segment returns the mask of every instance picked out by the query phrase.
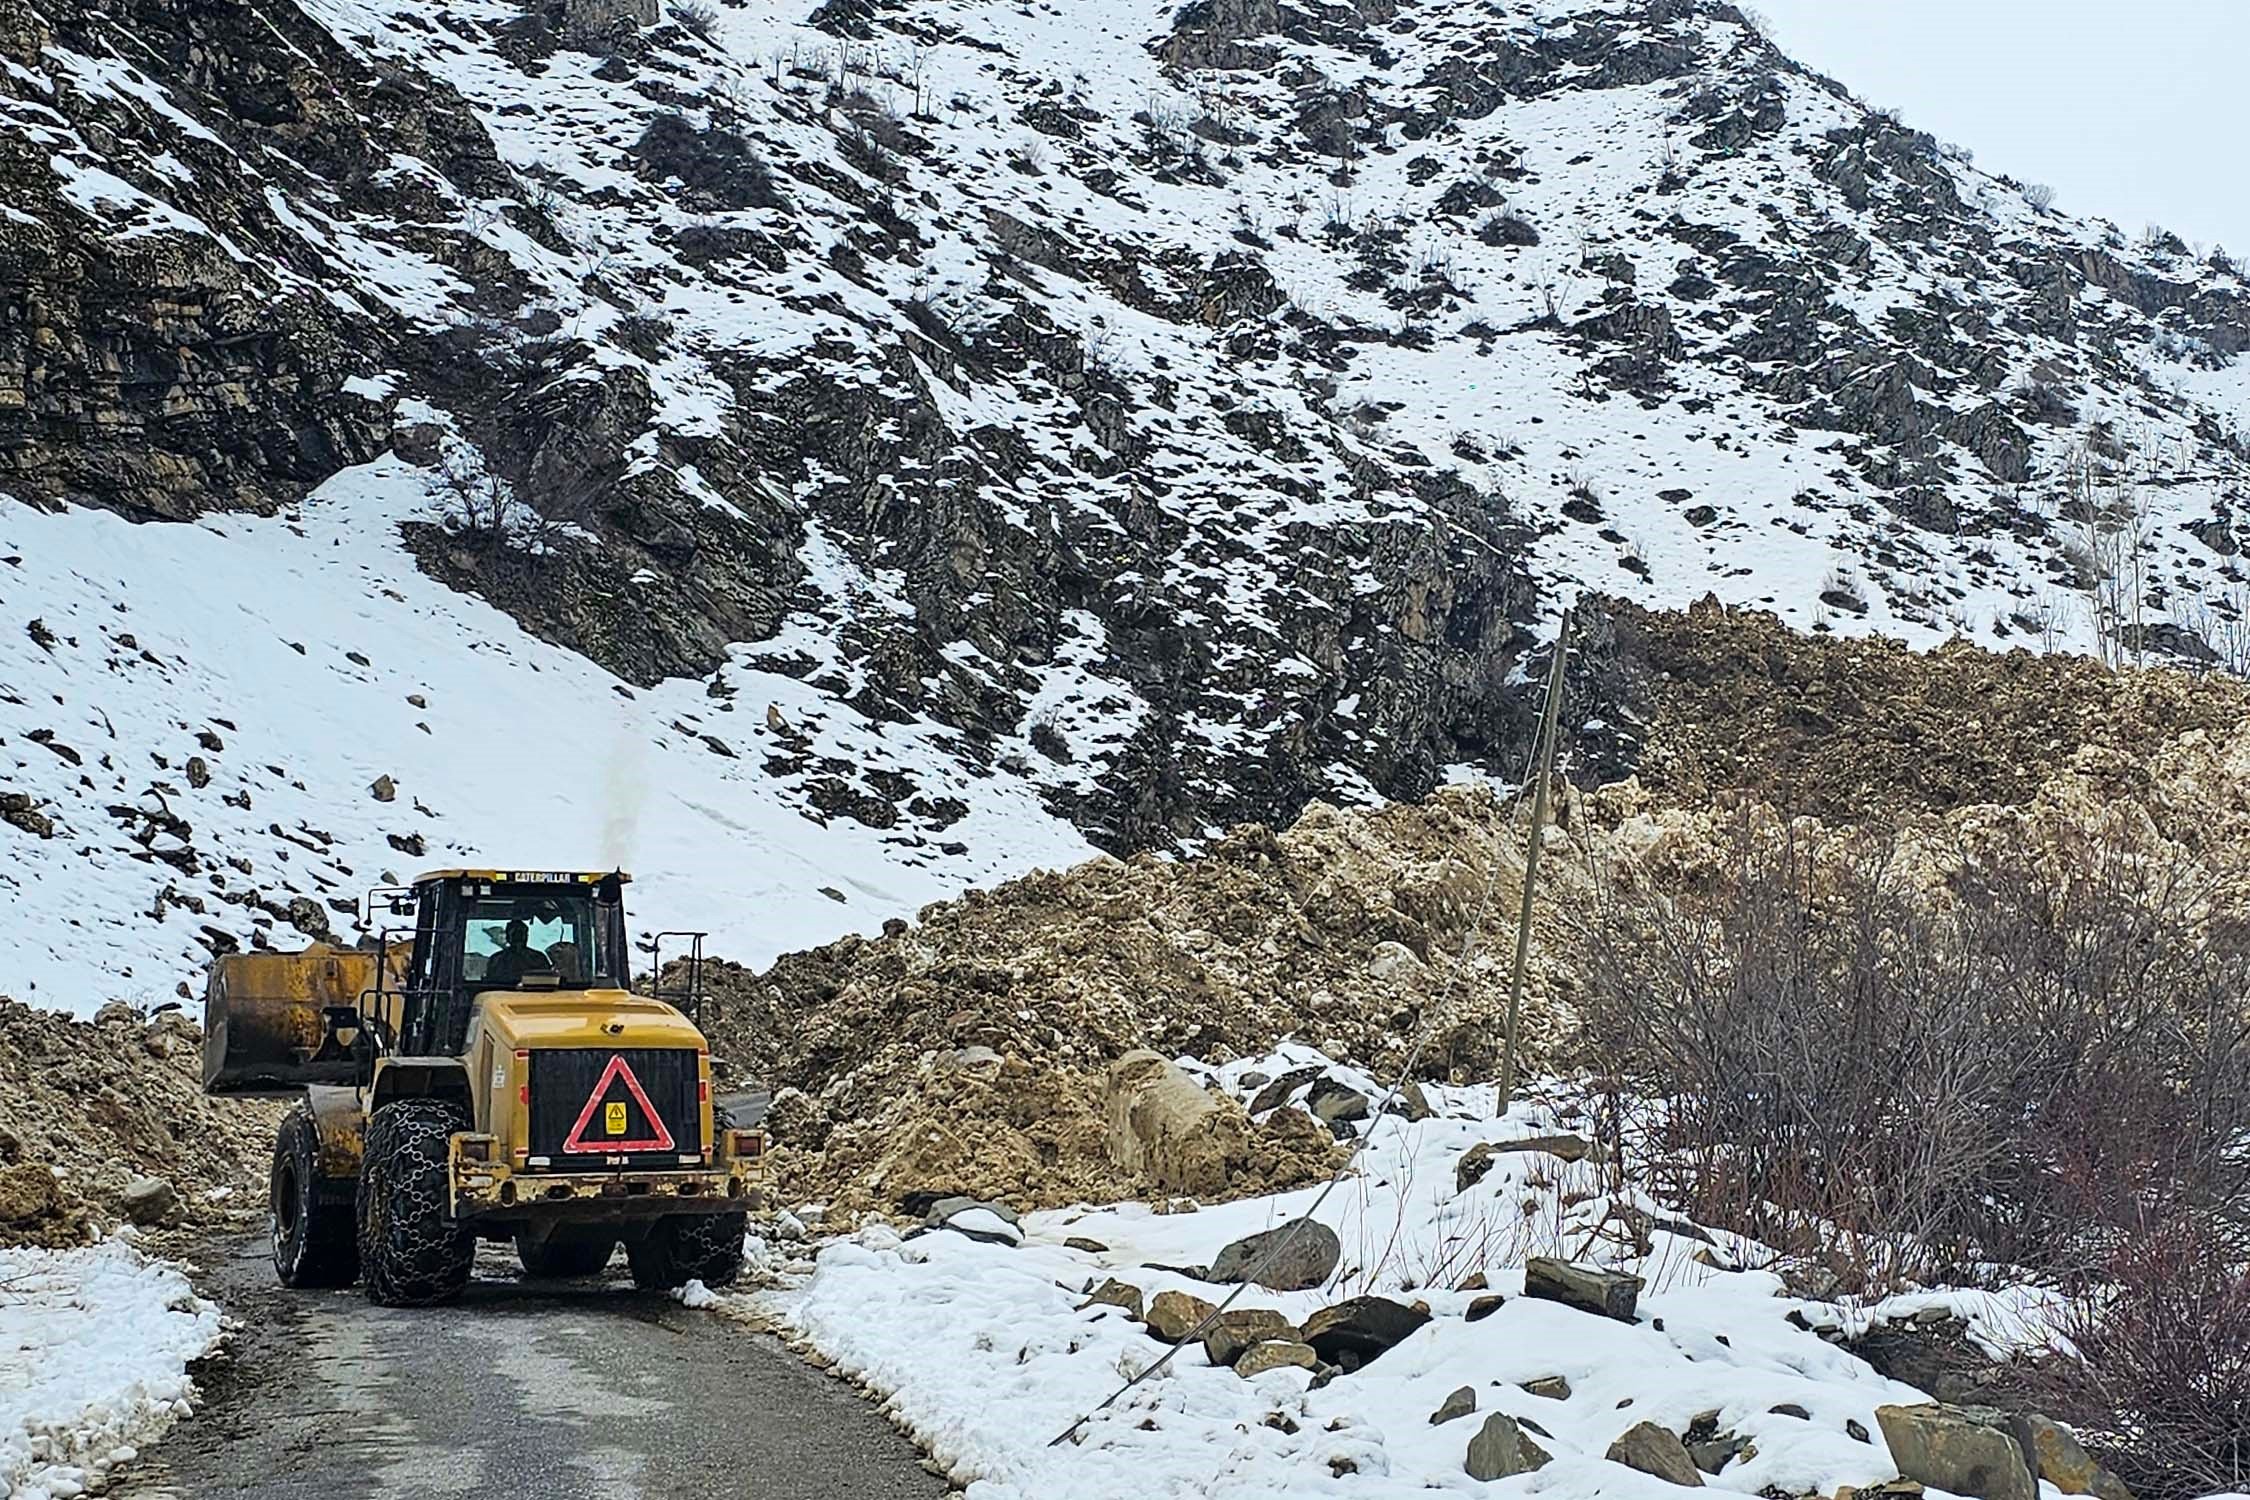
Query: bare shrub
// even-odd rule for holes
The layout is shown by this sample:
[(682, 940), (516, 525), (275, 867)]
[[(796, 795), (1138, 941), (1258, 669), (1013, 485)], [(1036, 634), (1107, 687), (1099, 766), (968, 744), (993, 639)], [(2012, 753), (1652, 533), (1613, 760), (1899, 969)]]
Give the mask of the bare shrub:
[(2036, 213), (2045, 214), (2051, 209), (2056, 199), (2056, 192), (2052, 186), (2040, 182), (2025, 185), (2023, 195), (2026, 202)]
[(1068, 765), (1074, 758), (1069, 743), (1052, 713), (1041, 716), (1030, 725), (1028, 735), (1030, 744), (1050, 761)]
[(612, 331), (615, 342), (643, 360), (653, 362), (661, 358), (672, 337), (672, 321), (662, 313), (636, 312), (617, 319)]
[(1504, 209), (1491, 214), (1479, 226), (1476, 232), (1479, 240), (1486, 245), (1498, 247), (1527, 247), (1536, 245), (1541, 241), (1537, 229), (1519, 213), (1511, 209)]
[(2001, 839), (1933, 852), (1881, 831), (1818, 832), (1743, 815), (1705, 880), (1683, 895), (1611, 890), (1579, 915), (1587, 978), (1582, 1004), (1595, 1065), (1662, 1101), (1638, 1123), (1650, 1174), (1687, 1209), (1791, 1252), (1818, 1255), (1855, 1290), (1914, 1281), (1974, 1280), (1977, 1267), (2008, 1263), (2091, 1276), (2131, 1227), (2202, 1205), (2239, 1200), (2250, 1179), (2250, 924), (2216, 907), (2208, 878), (2114, 826), (2056, 834), (2044, 848)]
[(2133, 1236), (2110, 1258), (2101, 1290), (2076, 1300), (2060, 1321), (2058, 1347), (2028, 1371), (2025, 1393), (2041, 1408), (2069, 1423), (2142, 1500), (2191, 1500), (2197, 1496), (2250, 1490), (2250, 1268), (2244, 1267), (2242, 1239), (2209, 1216), (2181, 1217)]
[(706, 41), (716, 41), (720, 17), (716, 8), (699, 0), (685, 0), (670, 7), (670, 16), (684, 27)]
[(520, 509), (512, 489), (502, 480), (460, 453), (450, 454), (441, 466), (437, 480), (444, 523), (454, 531), (483, 541), (505, 543)]

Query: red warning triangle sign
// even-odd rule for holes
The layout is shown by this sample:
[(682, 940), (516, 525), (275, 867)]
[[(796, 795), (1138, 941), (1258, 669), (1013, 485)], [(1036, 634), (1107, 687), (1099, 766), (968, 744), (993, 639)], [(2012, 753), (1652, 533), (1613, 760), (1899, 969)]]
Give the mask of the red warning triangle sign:
[[(675, 1140), (622, 1054), (614, 1054), (590, 1094), (562, 1148), (568, 1154), (607, 1154), (654, 1151), (673, 1151)], [(584, 1135), (611, 1084), (620, 1077), (655, 1132), (654, 1137), (635, 1140), (602, 1139), (588, 1142)]]

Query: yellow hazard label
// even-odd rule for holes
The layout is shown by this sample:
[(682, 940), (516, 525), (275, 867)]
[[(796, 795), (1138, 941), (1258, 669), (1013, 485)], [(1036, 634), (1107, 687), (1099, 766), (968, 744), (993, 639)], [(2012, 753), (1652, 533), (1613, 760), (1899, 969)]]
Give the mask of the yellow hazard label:
[(627, 1130), (627, 1105), (621, 1101), (605, 1103), (604, 1110), (604, 1133), (611, 1136), (622, 1136)]

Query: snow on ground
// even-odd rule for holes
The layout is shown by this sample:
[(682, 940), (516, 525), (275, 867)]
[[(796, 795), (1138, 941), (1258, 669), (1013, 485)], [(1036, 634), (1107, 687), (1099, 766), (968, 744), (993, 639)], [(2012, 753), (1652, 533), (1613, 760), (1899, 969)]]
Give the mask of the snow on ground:
[[(1552, 1105), (1522, 1105), (1495, 1121), (1490, 1089), (1429, 1089), (1439, 1118), (1385, 1122), (1321, 1215), (1344, 1245), (1338, 1273), (1318, 1292), (1248, 1292), (1235, 1306), (1276, 1308), (1294, 1323), (1319, 1308), (1370, 1291), (1426, 1303), (1433, 1320), (1381, 1358), (1316, 1390), (1303, 1370), (1278, 1370), (1246, 1382), (1193, 1347), (1059, 1448), (1047, 1444), (1164, 1349), (1116, 1307), (1084, 1307), (1086, 1290), (1113, 1275), (1154, 1295), (1177, 1288), (1217, 1302), (1223, 1291), (1155, 1265), (1206, 1265), (1225, 1243), (1304, 1213), (1317, 1189), (1166, 1214), (1139, 1203), (1027, 1215), (1021, 1249), (939, 1232), (906, 1239), (879, 1225), (825, 1247), (811, 1276), (758, 1299), (758, 1306), (873, 1390), (975, 1500), (1179, 1496), (1402, 1496), (1485, 1491), (1462, 1467), (1469, 1439), (1493, 1411), (1536, 1422), (1555, 1461), (1512, 1484), (1524, 1493), (1660, 1498), (1672, 1487), (1602, 1457), (1613, 1439), (1644, 1420), (1681, 1432), (1706, 1413), (1753, 1448), (1708, 1481), (1723, 1491), (1817, 1493), (1894, 1478), (1874, 1409), (1928, 1399), (1788, 1319), (1806, 1305), (1786, 1295), (1763, 1247), (1666, 1219), (1659, 1205), (1606, 1181), (1603, 1167), (1539, 1153), (1502, 1153), (1483, 1181), (1456, 1193), (1455, 1161), (1469, 1146), (1583, 1127)], [(1647, 1278), (1638, 1322), (1627, 1325), (1521, 1295), (1525, 1258), (1543, 1253), (1614, 1265)], [(1942, 1299), (1988, 1329), (2024, 1329), (2037, 1299), (2029, 1294), (1952, 1293)], [(1685, 1232), (1655, 1228), (1645, 1257), (1611, 1237), (1612, 1210), (1638, 1209)], [(1318, 1055), (1294, 1047), (1280, 1057), (1211, 1070), (1239, 1094), (1244, 1071), (1274, 1074)], [(1477, 1392), (1475, 1415), (1433, 1426), (1429, 1416), (1460, 1386)], [(1506, 1304), (1472, 1324), (1465, 1314), (1483, 1290), (1453, 1290), (1479, 1272)], [(1530, 1395), (1519, 1384), (1554, 1375), (1570, 1383), (1566, 1400)], [(1098, 1254), (1066, 1246), (1076, 1236), (1108, 1246)], [(1929, 1298), (1863, 1310), (1910, 1312)]]
[(82, 1493), (189, 1411), (188, 1362), (210, 1352), (220, 1337), (220, 1309), (196, 1296), (180, 1270), (114, 1240), (95, 1246), (62, 1251), (0, 1248), (0, 1493), (21, 1500), (57, 1500)]
[[(0, 973), (0, 993), (86, 1015), (111, 998), (154, 1005), (201, 983), (204, 923), (240, 927), (224, 903), (253, 889), (284, 902), (292, 890), (349, 908), (368, 887), (450, 865), (641, 870), (629, 904), (640, 930), (708, 928), (725, 957), (759, 963), (1039, 865), (1073, 864), (1094, 851), (1018, 777), (971, 778), (929, 724), (873, 724), (792, 677), (731, 663), (732, 700), (711, 697), (700, 680), (635, 691), (579, 655), (529, 637), (502, 613), (429, 579), (396, 540), (396, 525), (425, 503), (426, 477), (391, 458), (338, 475), (296, 510), (271, 519), (218, 515), (191, 525), (137, 526), (100, 511), (49, 513), (0, 499), (0, 781), (40, 788), (59, 831), (43, 840), (0, 825), (0, 897), (17, 917)], [(807, 815), (762, 768), (771, 707), (823, 753), (906, 772), (971, 809), (944, 837), (967, 851), (951, 855), (927, 838)], [(164, 859), (189, 846), (230, 862), (189, 875)], [(378, 802), (369, 787), (389, 775), (397, 800)], [(184, 818), (187, 838), (142, 814)], [(419, 835), (426, 852), (414, 856), (389, 842)], [(274, 926), (275, 947), (299, 946), (300, 934)]]

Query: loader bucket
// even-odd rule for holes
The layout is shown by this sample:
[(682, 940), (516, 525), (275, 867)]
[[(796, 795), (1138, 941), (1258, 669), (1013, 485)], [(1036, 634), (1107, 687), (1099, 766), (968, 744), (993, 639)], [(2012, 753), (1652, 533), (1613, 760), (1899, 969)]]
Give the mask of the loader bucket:
[(378, 954), (316, 944), (300, 952), (235, 954), (217, 959), (210, 972), (204, 1016), (204, 1088), (209, 1095), (287, 1096), (311, 1084), (349, 1084), (357, 1078), (359, 1061), (347, 1055), (319, 1056), (326, 1031), (323, 1012), (329, 1006), (357, 1006), (362, 994), (375, 986)]

